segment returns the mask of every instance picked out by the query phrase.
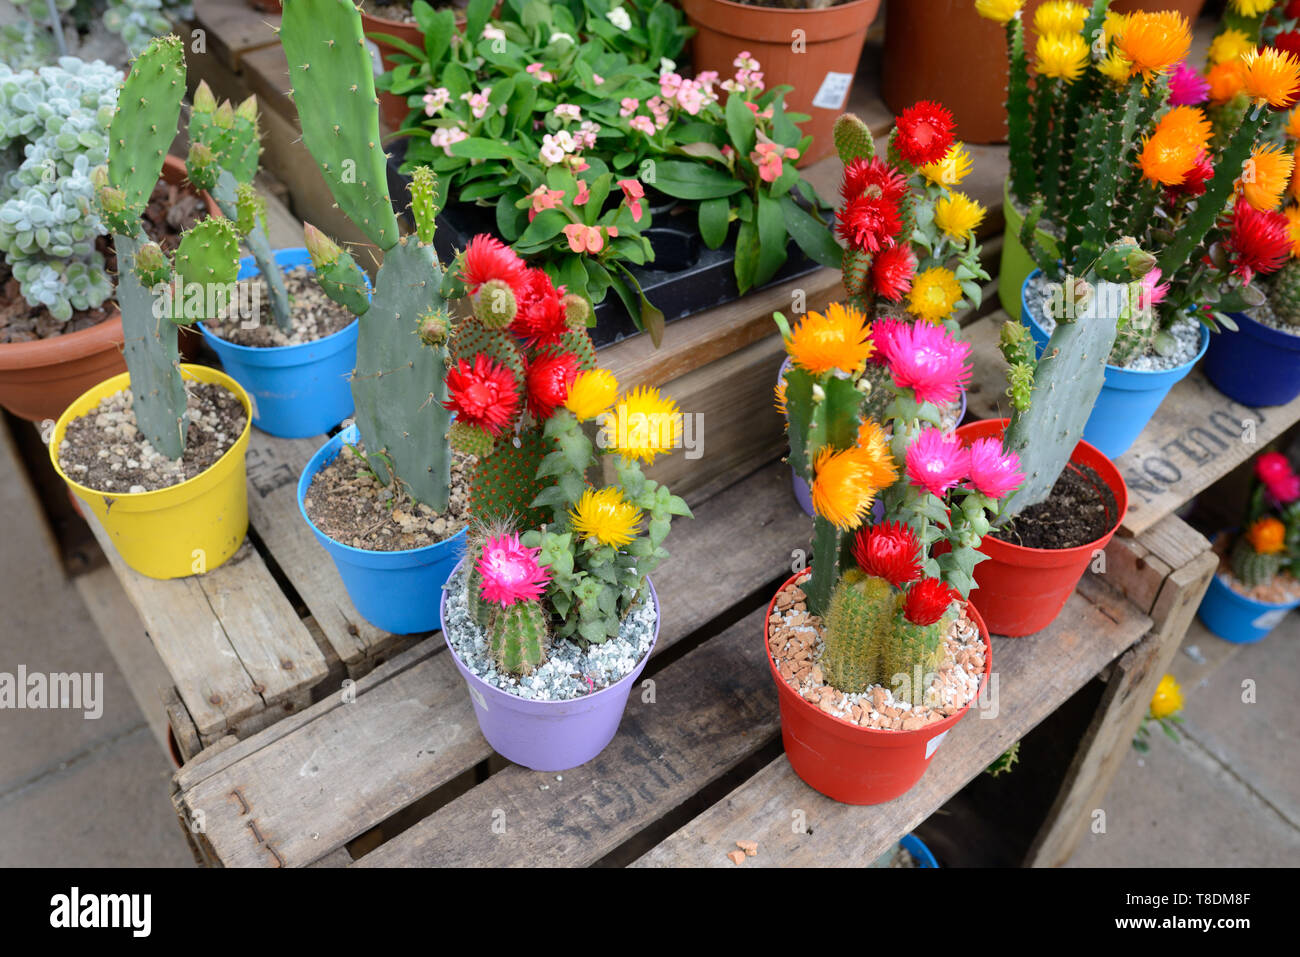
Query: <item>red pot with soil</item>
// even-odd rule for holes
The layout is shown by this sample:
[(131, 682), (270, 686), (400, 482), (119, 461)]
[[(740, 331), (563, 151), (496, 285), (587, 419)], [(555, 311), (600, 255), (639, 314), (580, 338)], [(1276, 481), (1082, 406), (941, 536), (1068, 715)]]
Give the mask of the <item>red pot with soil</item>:
[[(978, 550), (989, 558), (975, 566), (974, 577), (978, 586), (969, 597), (993, 633), (1014, 637), (1033, 634), (1049, 626), (1059, 613), (1096, 555), (1107, 545), (1128, 510), (1128, 491), (1122, 476), (1111, 460), (1090, 444), (1079, 440), (1062, 477), (1071, 487), (1071, 495), (1092, 495), (1100, 502), (1105, 518), (1095, 523), (1100, 530), (1091, 540), (1068, 547), (1029, 547), (996, 537), (998, 530), (984, 537)], [(967, 446), (978, 438), (1000, 437), (1009, 421), (1005, 418), (968, 423), (955, 431)], [(1062, 487), (1059, 483), (1051, 499), (1036, 508), (1050, 515), (1054, 499)], [(1079, 514), (1078, 505), (1055, 506), (1062, 513)]]
[(800, 572), (788, 579), (770, 602), (764, 620), (764, 640), (769, 665), (778, 692), (783, 743), (786, 755), (797, 775), (813, 789), (845, 804), (870, 805), (887, 802), (907, 792), (921, 779), (941, 742), (983, 691), (991, 671), (991, 643), (989, 633), (977, 609), (968, 604), (963, 615), (976, 627), (983, 646), (983, 668), (978, 679), (978, 688), (965, 704), (948, 716), (911, 730), (891, 730), (867, 727), (828, 712), (799, 693), (783, 675), (773, 654), (771, 631), (773, 613), (784, 590), (807, 572)]
[(682, 0), (681, 6), (690, 25), (698, 30), (692, 41), (692, 67), (696, 73), (715, 69), (723, 79), (735, 74), (734, 59), (745, 50), (759, 61), (767, 88), (785, 84), (795, 89), (786, 95), (786, 110), (812, 116), (802, 127), (804, 133), (813, 135), (813, 141), (797, 165), (805, 166), (829, 154), (833, 148), (831, 133), (834, 122), (847, 106), (849, 95), (869, 26), (878, 12), (880, 0), (859, 0), (820, 9), (784, 9), (720, 0)]
[[(102, 319), (76, 331), (25, 341), (0, 343), (0, 405), (19, 417), (32, 421), (55, 420), (74, 399), (99, 382), (126, 371), (122, 355), (123, 337), (120, 314), (110, 299), (96, 313), (102, 314)], [(186, 175), (184, 162), (168, 155), (161, 178), (163, 182), (192, 196), (198, 196), (215, 215), (220, 215), (212, 198), (206, 194), (197, 194), (185, 184)], [(181, 328), (181, 349), (197, 347), (202, 341), (191, 329)]]

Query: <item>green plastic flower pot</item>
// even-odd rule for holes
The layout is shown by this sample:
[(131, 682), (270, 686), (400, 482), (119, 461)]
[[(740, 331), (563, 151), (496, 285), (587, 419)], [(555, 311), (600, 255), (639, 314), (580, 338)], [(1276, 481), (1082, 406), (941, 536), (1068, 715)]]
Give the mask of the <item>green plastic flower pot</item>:
[[(1014, 319), (1019, 319), (1022, 311), (1021, 292), (1025, 279), (1038, 267), (1021, 241), (1020, 234), (1024, 221), (1024, 215), (1017, 210), (1009, 193), (1009, 179), (1004, 185), (1004, 212), (1006, 224), (998, 278), (998, 291), (1002, 308)], [(1054, 238), (1044, 230), (1038, 229), (1035, 234), (1046, 243), (1055, 242)]]

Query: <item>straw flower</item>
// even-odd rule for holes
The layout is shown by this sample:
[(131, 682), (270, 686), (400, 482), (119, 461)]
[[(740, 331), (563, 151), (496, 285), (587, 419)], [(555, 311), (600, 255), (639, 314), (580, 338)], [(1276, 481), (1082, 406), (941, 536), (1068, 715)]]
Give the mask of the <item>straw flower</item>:
[(984, 207), (961, 192), (953, 191), (950, 195), (937, 200), (935, 211), (935, 222), (944, 233), (954, 240), (963, 240), (972, 235), (984, 219), (986, 212)]
[(1214, 38), (1209, 47), (1207, 56), (1210, 65), (1215, 65), (1236, 60), (1246, 54), (1255, 50), (1257, 45), (1245, 32), (1231, 28), (1223, 31)]
[(1183, 698), (1180, 687), (1172, 675), (1165, 674), (1161, 679), (1151, 701), (1149, 709), (1151, 718), (1163, 719), (1183, 709)]
[(972, 170), (972, 157), (961, 142), (955, 142), (948, 153), (942, 160), (919, 167), (919, 171), (931, 184), (952, 187), (958, 186)]
[(994, 21), (1001, 24), (1005, 24), (1018, 15), (1026, 0), (975, 0), (975, 9), (980, 16)]
[(1237, 185), (1247, 201), (1258, 210), (1267, 211), (1276, 209), (1291, 181), (1294, 165), (1293, 156), (1276, 145), (1266, 144), (1257, 148), (1246, 163)]
[(1269, 11), (1277, 0), (1230, 0), (1230, 4), (1234, 11), (1245, 17), (1256, 18)]
[(625, 499), (621, 490), (612, 486), (598, 490), (587, 488), (569, 514), (573, 531), (585, 539), (596, 541), (603, 545), (619, 548), (632, 542), (642, 517), (641, 510)]
[(908, 301), (908, 309), (920, 318), (932, 322), (937, 322), (949, 317), (963, 294), (954, 273), (945, 267), (936, 266), (919, 273), (914, 279)]
[(874, 349), (868, 330), (864, 314), (854, 307), (833, 303), (827, 307), (825, 314), (809, 311), (795, 327), (787, 344), (787, 350), (795, 364), (814, 375), (819, 375), (836, 368), (849, 373), (861, 368)]
[(925, 427), (907, 448), (906, 463), (908, 477), (915, 486), (940, 497), (966, 477), (969, 465), (969, 453), (956, 435), (933, 427)]
[(1274, 554), (1282, 551), (1285, 546), (1285, 527), (1281, 521), (1272, 516), (1266, 516), (1257, 520), (1248, 530), (1246, 536), (1255, 551), (1262, 554)]
[(1183, 183), (1196, 164), (1198, 157), (1208, 144), (1212, 131), (1211, 123), (1200, 108), (1182, 105), (1171, 110), (1162, 117), (1151, 134), (1144, 139), (1137, 163), (1148, 180), (1167, 186), (1176, 186)]
[(1088, 8), (1071, 0), (1048, 0), (1039, 6), (1034, 15), (1034, 29), (1039, 35), (1054, 34), (1080, 33), (1088, 15)]
[(617, 397), (618, 383), (613, 373), (606, 369), (593, 369), (578, 373), (570, 387), (564, 405), (580, 421), (587, 421), (596, 418), (609, 410)]
[(1121, 35), (1117, 39), (1117, 44), (1124, 56), (1132, 62), (1131, 75), (1141, 74), (1146, 80), (1165, 73), (1188, 54), (1191, 44), (1191, 32), (1186, 18), (1173, 11), (1137, 12), (1130, 15)]
[(1237, 61), (1242, 67), (1242, 89), (1256, 103), (1265, 103), (1277, 109), (1292, 104), (1294, 91), (1300, 83), (1300, 61), (1290, 54), (1270, 47), (1262, 51), (1252, 51)]
[(1241, 59), (1220, 63), (1211, 68), (1205, 77), (1209, 87), (1209, 101), (1216, 105), (1223, 105), (1242, 92), (1244, 79), (1244, 69)]
[(1071, 83), (1081, 75), (1089, 59), (1089, 46), (1079, 33), (1068, 34), (1041, 34), (1038, 38), (1035, 51), (1035, 69), (1039, 74), (1063, 80), (1067, 83)]
[(1291, 242), (1291, 254), (1293, 258), (1300, 258), (1300, 206), (1290, 205), (1284, 209), (1283, 213), (1287, 218), (1289, 234)]
[(682, 414), (675, 400), (662, 394), (654, 387), (640, 386), (625, 394), (617, 408), (617, 422), (607, 426), (605, 430), (609, 448), (620, 453), (627, 459), (636, 459), (651, 465), (657, 456), (668, 453), (679, 444), (682, 430)]
[(873, 483), (874, 462), (869, 453), (857, 447), (839, 451), (828, 445), (820, 450), (814, 462), (814, 476), (811, 485), (811, 494), (815, 512), (843, 531), (857, 528), (867, 515), (874, 501), (876, 492), (886, 485)]

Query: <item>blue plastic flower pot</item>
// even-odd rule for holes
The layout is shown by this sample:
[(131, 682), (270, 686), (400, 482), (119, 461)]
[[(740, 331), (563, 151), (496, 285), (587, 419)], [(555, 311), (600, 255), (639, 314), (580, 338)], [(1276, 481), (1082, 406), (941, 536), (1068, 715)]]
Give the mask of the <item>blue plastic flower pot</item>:
[(1240, 595), (1217, 575), (1212, 580), (1198, 610), (1198, 616), (1208, 629), (1221, 638), (1232, 643), (1247, 644), (1260, 641), (1283, 620), (1290, 610), (1300, 606), (1300, 600), (1284, 603), (1267, 603)]
[[(288, 439), (321, 436), (353, 413), (354, 408), (349, 379), (355, 367), (359, 323), (355, 320), (339, 332), (314, 341), (296, 345), (269, 347), (251, 347), (238, 345), (211, 333), (201, 322), (196, 325), (217, 354), (225, 371), (243, 387), (253, 401), (253, 425), (270, 434)], [(300, 247), (274, 251), (275, 262), (284, 270), (311, 264), (307, 249)], [(254, 277), (260, 272), (251, 256), (240, 260), (239, 280)]]
[[(1211, 338), (1207, 327), (1200, 326), (1200, 346), (1193, 360), (1172, 369), (1156, 371), (1130, 370), (1107, 364), (1102, 388), (1081, 437), (1113, 461), (1128, 450), (1148, 423), (1172, 387), (1187, 375), (1206, 352)], [(1036, 269), (1025, 281), (1021, 291), (1022, 305), (1021, 321), (1029, 328), (1040, 357), (1050, 337), (1029, 305), (1026, 292), (1029, 284), (1041, 271)]]
[(1235, 332), (1224, 329), (1214, 335), (1206, 357), (1204, 369), (1206, 376), (1224, 395), (1246, 406), (1256, 407), (1286, 404), (1300, 394), (1300, 336), (1285, 333), (1262, 324), (1244, 314), (1235, 313), (1231, 316), (1240, 329)]
[(345, 444), (354, 444), (360, 439), (356, 425), (351, 425), (329, 440), (309, 461), (298, 483), (297, 496), (300, 512), (322, 545), (334, 561), (354, 606), (367, 621), (379, 628), (397, 634), (412, 634), (432, 631), (441, 628), (440, 600), (443, 587), (465, 551), (466, 530), (462, 529), (449, 539), (422, 548), (394, 551), (372, 551), (344, 545), (321, 532), (311, 521), (303, 505), (314, 475), (335, 459)]
[(926, 844), (914, 834), (907, 834), (900, 839), (899, 843), (903, 849), (909, 852), (921, 868), (938, 868), (939, 866), (935, 857)]

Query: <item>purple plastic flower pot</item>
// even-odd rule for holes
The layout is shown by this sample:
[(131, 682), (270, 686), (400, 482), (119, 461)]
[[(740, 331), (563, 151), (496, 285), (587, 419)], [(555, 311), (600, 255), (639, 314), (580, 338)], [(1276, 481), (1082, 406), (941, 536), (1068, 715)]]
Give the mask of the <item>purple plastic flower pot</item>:
[[(610, 743), (617, 731), (632, 687), (644, 669), (659, 637), (660, 607), (653, 584), (647, 579), (650, 597), (655, 608), (655, 631), (650, 647), (631, 672), (614, 684), (585, 697), (561, 701), (542, 701), (525, 699), (497, 688), (471, 672), (460, 658), (445, 631), (443, 636), (456, 666), (466, 683), (481, 732), (495, 751), (512, 762), (536, 771), (558, 772), (577, 767), (593, 759)], [(441, 597), (442, 621), (447, 622), (447, 587)], [(456, 581), (456, 571), (452, 571), (449, 581)]]

